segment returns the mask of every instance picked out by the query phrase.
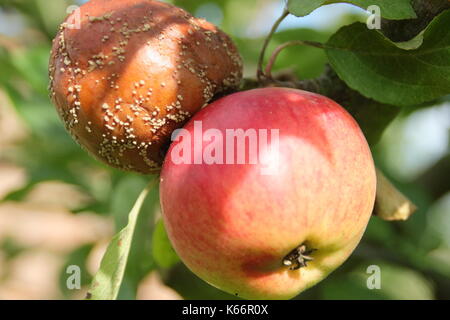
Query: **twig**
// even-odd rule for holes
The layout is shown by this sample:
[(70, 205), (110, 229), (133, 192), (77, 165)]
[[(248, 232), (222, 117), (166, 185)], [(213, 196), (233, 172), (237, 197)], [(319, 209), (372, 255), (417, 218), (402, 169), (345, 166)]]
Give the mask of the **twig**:
[(260, 55), (258, 63), (257, 76), (258, 81), (262, 81), (264, 76), (263, 68), (263, 64), (265, 56), (265, 53), (269, 44), (271, 39), (281, 23), (289, 14), (287, 7), (285, 7), (281, 16), (277, 19), (272, 28), (263, 45)]
[(269, 60), (265, 70), (265, 76), (269, 79), (273, 79), (272, 75), (272, 71), (273, 65), (274, 65), (279, 54), (285, 49), (292, 46), (303, 45), (309, 46), (317, 48), (322, 48), (326, 47), (322, 44), (317, 42), (309, 41), (298, 40), (294, 40), (294, 41), (287, 42), (277, 47), (272, 54)]
[(375, 205), (373, 214), (384, 220), (390, 221), (407, 220), (418, 208), (395, 187), (384, 175), (379, 169), (376, 170), (377, 176), (377, 191)]

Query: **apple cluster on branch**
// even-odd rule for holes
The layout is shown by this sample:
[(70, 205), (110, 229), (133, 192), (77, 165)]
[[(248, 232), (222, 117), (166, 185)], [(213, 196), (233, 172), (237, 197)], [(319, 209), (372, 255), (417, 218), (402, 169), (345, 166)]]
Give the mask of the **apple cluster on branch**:
[[(296, 41), (284, 44), (273, 53), (265, 71), (262, 67), (267, 46), (280, 23), (289, 13), (287, 8), (274, 25), (263, 46), (258, 65), (257, 80), (245, 79), (241, 84), (243, 64), (238, 50), (230, 37), (215, 26), (167, 3), (147, 0), (92, 0), (81, 7), (83, 19), (80, 30), (73, 30), (64, 22), (54, 42), (50, 63), (50, 94), (61, 118), (74, 139), (100, 160), (116, 168), (147, 174), (161, 171), (159, 191), (162, 215), (169, 239), (183, 262), (202, 279), (227, 292), (243, 298), (291, 298), (323, 279), (349, 257), (361, 239), (372, 213), (386, 220), (405, 220), (417, 209), (375, 166), (369, 145), (375, 145), (388, 125), (402, 109), (373, 100), (350, 88), (330, 66), (318, 79), (301, 80), (287, 71), (273, 76), (271, 70), (279, 52), (292, 45), (303, 44), (328, 49), (327, 45), (306, 41)], [(450, 6), (447, 0), (426, 1), (416, 0), (413, 4), (419, 18), (400, 22), (383, 22), (383, 32), (398, 39), (408, 39), (419, 33), (434, 16)], [(130, 243), (138, 210), (132, 209), (129, 225), (121, 235), (128, 234)], [(267, 139), (270, 130), (270, 148), (262, 142), (256, 131)], [(197, 138), (198, 122), (206, 132)], [(233, 143), (239, 138), (241, 132), (241, 148)], [(239, 150), (248, 153), (249, 163)], [(118, 246), (114, 241), (110, 245), (113, 251)], [(256, 162), (250, 160), (257, 149)], [(392, 100), (378, 100), (394, 104)]]

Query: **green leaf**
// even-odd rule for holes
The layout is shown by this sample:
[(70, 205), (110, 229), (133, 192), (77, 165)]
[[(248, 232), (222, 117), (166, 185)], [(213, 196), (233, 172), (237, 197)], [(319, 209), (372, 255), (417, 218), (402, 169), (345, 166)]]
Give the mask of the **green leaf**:
[(168, 237), (162, 219), (156, 225), (153, 235), (152, 248), (153, 256), (158, 265), (163, 268), (169, 268), (175, 265), (180, 260), (173, 248)]
[(323, 5), (328, 1), (324, 0), (291, 0), (289, 1), (288, 2), (288, 8), (289, 12), (296, 16), (301, 17), (308, 15), (316, 9)]
[(406, 50), (413, 50), (417, 49), (423, 44), (424, 36), (424, 30), (417, 35), (417, 36), (412, 39), (408, 41), (400, 42), (395, 43), (395, 45), (401, 49)]
[(407, 47), (411, 50), (404, 50), (377, 31), (368, 29), (364, 24), (358, 23), (344, 27), (331, 37), (326, 46), (326, 52), (330, 63), (341, 79), (345, 81), (347, 85), (367, 97), (386, 104), (401, 106), (411, 106), (427, 102), (446, 95), (450, 93), (450, 27), (450, 9), (433, 20), (424, 32), (422, 45), (416, 49), (411, 49), (417, 46), (417, 38), (408, 46), (402, 43), (402, 47)]
[(123, 229), (112, 239), (102, 260), (99, 270), (93, 278), (87, 299), (98, 300), (113, 300), (117, 298), (124, 276), (127, 265), (133, 239), (137, 225), (138, 218), (145, 199), (150, 190), (155, 186), (157, 179), (155, 178), (141, 193), (129, 215), (128, 225)]
[[(152, 234), (154, 227), (154, 216), (155, 210), (159, 203), (159, 193), (156, 187), (147, 196), (141, 208), (134, 232), (133, 238), (123, 281), (117, 299), (135, 299), (138, 286), (141, 281), (150, 271), (156, 267), (155, 262), (151, 254), (152, 246)], [(110, 197), (110, 203), (111, 205), (110, 212), (114, 215), (117, 231), (126, 226), (128, 218), (127, 214), (133, 206), (135, 200), (148, 183), (147, 179), (139, 175), (127, 174), (120, 177)]]
[(398, 20), (416, 18), (416, 14), (411, 4), (411, 0), (347, 0), (349, 1), (341, 0), (290, 0), (288, 3), (288, 9), (293, 14), (300, 17), (305, 16), (321, 6), (329, 4), (340, 3), (349, 3), (360, 7), (365, 10), (369, 7), (373, 5), (380, 7), (381, 14), (383, 18), (393, 20)]
[(381, 12), (381, 16), (386, 19), (393, 20), (398, 20), (416, 18), (416, 14), (411, 4), (411, 0), (355, 0), (343, 1), (335, 0), (333, 1), (327, 1), (327, 3), (334, 3), (345, 2), (353, 4), (358, 6), (365, 10), (373, 5), (380, 7)]

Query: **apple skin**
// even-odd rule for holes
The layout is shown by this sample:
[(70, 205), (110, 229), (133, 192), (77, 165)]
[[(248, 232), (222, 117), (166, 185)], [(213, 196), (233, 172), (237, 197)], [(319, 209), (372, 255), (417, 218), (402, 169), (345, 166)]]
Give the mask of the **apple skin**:
[[(160, 195), (164, 222), (171, 242), (181, 259), (193, 273), (212, 285), (231, 294), (248, 299), (289, 299), (322, 280), (348, 258), (359, 242), (365, 230), (373, 209), (376, 190), (376, 176), (372, 156), (366, 140), (357, 123), (340, 105), (323, 96), (299, 90), (283, 88), (265, 88), (235, 93), (216, 101), (197, 113), (184, 128), (193, 135), (194, 121), (202, 121), (203, 131), (214, 127), (224, 133), (226, 129), (279, 129), (279, 160), (276, 175), (261, 175), (261, 164), (176, 164), (170, 155), (180, 142), (174, 141), (165, 160), (161, 174)], [(283, 260), (291, 251), (305, 243), (310, 248), (318, 249), (310, 255), (315, 259), (296, 271), (283, 265)], [(203, 148), (214, 142), (202, 141)], [(267, 154), (265, 159), (271, 159), (271, 155)]]

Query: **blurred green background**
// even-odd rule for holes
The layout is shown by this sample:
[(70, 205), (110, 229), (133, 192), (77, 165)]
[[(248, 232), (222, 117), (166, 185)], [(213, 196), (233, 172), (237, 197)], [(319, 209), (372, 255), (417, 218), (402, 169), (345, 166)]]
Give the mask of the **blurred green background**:
[[(0, 299), (84, 299), (89, 281), (98, 268), (101, 257), (111, 236), (126, 225), (128, 212), (149, 178), (111, 169), (92, 159), (69, 137), (49, 100), (47, 90), (47, 68), (51, 42), (70, 5), (79, 5), (84, 1), (54, 0), (0, 0)], [(327, 279), (301, 295), (297, 299), (450, 299), (450, 157), (449, 150), (450, 104), (448, 99), (435, 106), (404, 111), (385, 133), (380, 143), (373, 150), (377, 164), (396, 185), (419, 206), (420, 210), (405, 222), (386, 222), (373, 217), (362, 242), (350, 259)], [(155, 191), (147, 200), (142, 214), (119, 299), (235, 299), (201, 281), (184, 267), (173, 253), (159, 219), (158, 195)], [(181, 0), (172, 2), (218, 25), (235, 39), (244, 58), (246, 76), (253, 76), (256, 71), (256, 62), (263, 39), (282, 10), (283, 0)], [(296, 39), (324, 41), (341, 26), (363, 18), (365, 13), (348, 4), (326, 6), (302, 19), (290, 17), (284, 21), (269, 50), (286, 41)], [(319, 76), (327, 59), (321, 50), (310, 48), (291, 48), (281, 54), (276, 66), (277, 70), (291, 69), (302, 79)], [(78, 265), (82, 270), (81, 290), (68, 290), (66, 283), (68, 275), (65, 268), (70, 265)], [(371, 264), (381, 267), (381, 289), (369, 290), (366, 284), (369, 275), (366, 271)]]

